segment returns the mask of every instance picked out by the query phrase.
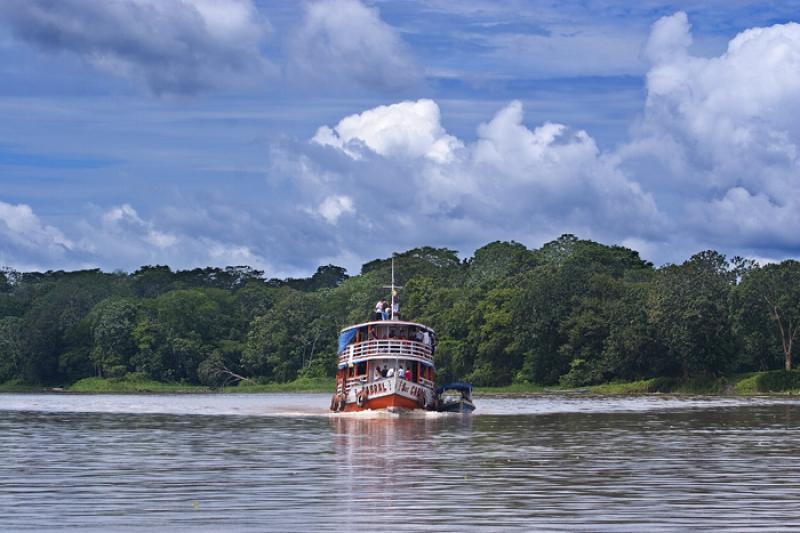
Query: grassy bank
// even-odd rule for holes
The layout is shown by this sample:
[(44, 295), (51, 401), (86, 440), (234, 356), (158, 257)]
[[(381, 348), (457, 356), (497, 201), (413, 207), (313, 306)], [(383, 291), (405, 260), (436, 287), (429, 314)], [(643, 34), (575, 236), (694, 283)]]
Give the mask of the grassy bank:
[(216, 389), (204, 386), (183, 384), (165, 383), (145, 379), (138, 376), (129, 376), (124, 378), (110, 379), (94, 377), (82, 379), (67, 388), (67, 392), (80, 393), (205, 393), (214, 392), (237, 393), (311, 392), (331, 392), (335, 385), (333, 379), (324, 379), (316, 380), (304, 378), (285, 383), (256, 384), (247, 382), (243, 382), (237, 386), (232, 386)]
[(180, 384), (165, 383), (144, 379), (137, 378), (131, 379), (127, 378), (113, 379), (108, 379), (96, 377), (82, 379), (65, 389), (69, 392), (80, 393), (204, 393), (213, 391), (210, 388), (201, 386)]
[(604, 394), (670, 393), (675, 394), (718, 395), (755, 395), (772, 394), (795, 395), (800, 394), (800, 371), (770, 371), (741, 374), (719, 377), (699, 377), (686, 380), (670, 378), (658, 378), (628, 383), (615, 383), (596, 386), (587, 388), (593, 393)]
[(39, 385), (31, 385), (22, 383), (18, 380), (11, 380), (1, 383), (0, 384), (0, 393), (17, 393), (42, 392), (47, 390), (46, 388)]
[[(517, 383), (502, 387), (475, 387), (474, 395), (529, 395), (579, 393), (607, 395), (667, 394), (720, 395), (760, 395), (767, 394), (800, 395), (800, 369), (791, 372), (777, 371), (752, 373), (721, 377), (694, 378), (687, 380), (672, 378), (659, 378), (630, 382), (617, 382), (572, 389), (557, 386), (549, 387), (525, 383)], [(91, 378), (81, 379), (64, 390), (74, 393), (206, 393), (213, 392), (236, 393), (331, 393), (336, 386), (333, 378), (312, 379), (301, 378), (291, 382), (262, 384), (243, 382), (238, 385), (215, 389), (205, 386), (158, 382), (146, 379), (141, 375), (134, 374), (119, 379)], [(55, 390), (39, 385), (30, 385), (14, 380), (0, 384), (0, 393), (45, 392)]]
[(520, 395), (543, 394), (550, 392), (560, 392), (559, 387), (546, 387), (541, 385), (526, 383), (514, 383), (510, 385), (499, 387), (475, 387), (473, 390), (474, 395)]
[(790, 372), (780, 371), (760, 372), (719, 377), (698, 377), (685, 380), (674, 378), (656, 378), (631, 382), (616, 382), (584, 387), (579, 389), (556, 386), (546, 388), (535, 384), (514, 384), (503, 387), (475, 387), (475, 395), (509, 394), (584, 393), (604, 395), (669, 394), (716, 395), (758, 395), (769, 394), (800, 395), (800, 371), (796, 370)]
[(736, 394), (733, 385), (739, 378), (735, 377), (716, 377), (691, 378), (686, 380), (671, 378), (655, 378), (631, 382), (617, 382), (587, 387), (588, 392), (599, 394), (652, 394), (661, 393), (707, 395), (715, 395)]

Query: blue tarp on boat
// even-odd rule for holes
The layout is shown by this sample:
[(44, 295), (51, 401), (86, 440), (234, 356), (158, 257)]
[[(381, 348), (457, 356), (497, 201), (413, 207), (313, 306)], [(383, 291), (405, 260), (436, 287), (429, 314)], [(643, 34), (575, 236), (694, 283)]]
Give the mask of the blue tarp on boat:
[(347, 346), (355, 337), (357, 332), (357, 328), (352, 328), (354, 329), (347, 330), (342, 333), (339, 338), (338, 349), (338, 353), (344, 351)]

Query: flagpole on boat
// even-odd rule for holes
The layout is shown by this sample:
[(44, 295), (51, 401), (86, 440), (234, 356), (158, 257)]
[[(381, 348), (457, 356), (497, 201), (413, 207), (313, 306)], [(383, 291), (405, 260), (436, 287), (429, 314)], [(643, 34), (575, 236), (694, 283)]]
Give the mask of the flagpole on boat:
[(391, 264), (391, 285), (388, 286), (384, 285), (382, 287), (391, 289), (391, 307), (390, 316), (391, 320), (395, 320), (396, 316), (395, 311), (395, 305), (397, 293), (397, 290), (404, 287), (395, 285), (394, 253), (392, 253)]
[(395, 286), (394, 258), (394, 253), (392, 254), (391, 269), (391, 320), (395, 320), (395, 297), (396, 293)]

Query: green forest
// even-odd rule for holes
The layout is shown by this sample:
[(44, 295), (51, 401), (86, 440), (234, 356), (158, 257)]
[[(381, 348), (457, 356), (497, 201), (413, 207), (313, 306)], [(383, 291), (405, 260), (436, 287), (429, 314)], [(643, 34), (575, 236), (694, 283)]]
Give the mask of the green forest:
[[(437, 332), (436, 364), (440, 383), (460, 378), (482, 387), (522, 383), (573, 387), (659, 377), (686, 378), (792, 368), (794, 344), (800, 330), (800, 263), (793, 260), (761, 266), (753, 261), (704, 250), (681, 263), (657, 267), (641, 259), (636, 251), (565, 235), (534, 250), (514, 242), (495, 242), (478, 249), (471, 258), (461, 260), (455, 250), (425, 247), (395, 254), (402, 318), (431, 325)], [(166, 383), (196, 384), (217, 387), (244, 379), (262, 383), (283, 383), (302, 378), (332, 377), (339, 328), (370, 319), (375, 302), (388, 294), (391, 258), (366, 262), (358, 275), (348, 276), (343, 267), (321, 266), (312, 277), (301, 279), (265, 279), (263, 272), (247, 267), (209, 268), (175, 271), (166, 266), (145, 266), (132, 273), (93, 270), (33, 272), (0, 271), (0, 381), (63, 387), (86, 377), (122, 378), (133, 375)]]

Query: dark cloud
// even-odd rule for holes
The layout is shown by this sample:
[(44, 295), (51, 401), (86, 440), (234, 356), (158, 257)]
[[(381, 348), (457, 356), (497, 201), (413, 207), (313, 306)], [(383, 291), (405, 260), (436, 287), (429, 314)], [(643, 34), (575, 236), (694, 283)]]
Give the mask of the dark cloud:
[(268, 25), (249, 0), (4, 0), (0, 5), (0, 18), (4, 19), (18, 39), (46, 51), (74, 53), (93, 66), (114, 75), (139, 80), (156, 93), (192, 93), (237, 83), (246, 83), (270, 73), (274, 67), (262, 56), (261, 45), (267, 33)]

